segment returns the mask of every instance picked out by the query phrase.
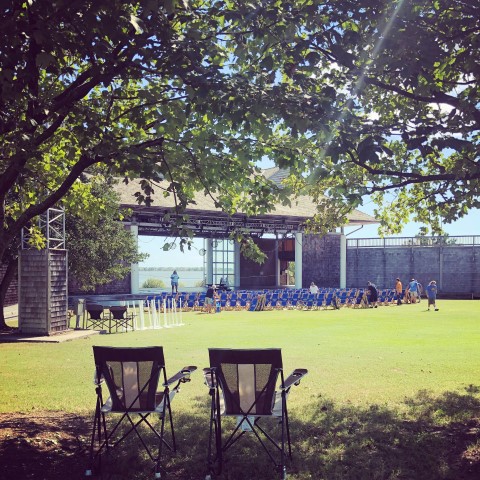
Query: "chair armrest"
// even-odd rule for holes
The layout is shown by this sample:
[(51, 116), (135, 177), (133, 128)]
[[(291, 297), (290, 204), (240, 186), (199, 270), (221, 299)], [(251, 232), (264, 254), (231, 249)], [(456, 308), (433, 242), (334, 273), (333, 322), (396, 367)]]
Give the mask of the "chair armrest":
[(190, 381), (190, 374), (196, 370), (198, 368), (195, 366), (188, 366), (184, 367), (178, 372), (173, 376), (167, 380), (168, 381), (162, 385), (164, 386), (168, 386), (172, 384), (180, 381), (181, 382), (186, 382)]
[(293, 385), (297, 385), (299, 384), (301, 379), (308, 373), (308, 369), (295, 369), (287, 378), (284, 382), (284, 383), (280, 388), (283, 390), (287, 390)]
[(212, 368), (204, 368), (203, 370), (204, 380), (205, 385), (206, 385), (211, 389), (215, 388), (217, 383), (216, 378), (214, 374), (212, 374), (213, 370)]

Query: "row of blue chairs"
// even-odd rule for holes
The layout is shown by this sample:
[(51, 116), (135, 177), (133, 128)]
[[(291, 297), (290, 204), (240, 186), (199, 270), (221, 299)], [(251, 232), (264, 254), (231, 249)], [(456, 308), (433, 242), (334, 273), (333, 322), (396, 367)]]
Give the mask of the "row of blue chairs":
[[(307, 289), (246, 290), (237, 290), (229, 292), (219, 292), (217, 299), (217, 309), (232, 310), (257, 310), (260, 300), (263, 310), (286, 309), (295, 309), (308, 310), (349, 307), (354, 308), (365, 308), (369, 306), (368, 296), (365, 289), (348, 289), (320, 288), (318, 294), (313, 294)], [(203, 309), (205, 302), (205, 292), (180, 292), (174, 295), (164, 292), (157, 295), (148, 296), (144, 304), (149, 307), (153, 302), (157, 309), (161, 309), (165, 303), (167, 308), (171, 308), (174, 299), (176, 308), (180, 308), (184, 311), (197, 310)], [(396, 297), (394, 289), (379, 290), (378, 306), (396, 304)]]

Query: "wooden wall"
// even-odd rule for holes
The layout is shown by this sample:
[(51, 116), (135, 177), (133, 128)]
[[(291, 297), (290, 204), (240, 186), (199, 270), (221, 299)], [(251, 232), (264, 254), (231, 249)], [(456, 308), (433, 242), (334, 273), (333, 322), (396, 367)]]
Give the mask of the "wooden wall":
[(47, 335), (68, 329), (68, 323), (67, 306), (68, 302), (67, 279), (67, 252), (63, 250), (21, 250), (19, 258), (19, 329), (21, 333), (43, 335)]

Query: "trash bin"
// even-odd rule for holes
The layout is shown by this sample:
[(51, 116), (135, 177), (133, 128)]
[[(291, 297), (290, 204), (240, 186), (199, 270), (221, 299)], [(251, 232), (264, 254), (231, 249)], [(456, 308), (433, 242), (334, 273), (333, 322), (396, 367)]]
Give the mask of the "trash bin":
[(76, 302), (74, 310), (74, 314), (76, 315), (76, 322), (75, 329), (80, 329), (80, 319), (84, 317), (85, 311), (85, 299), (78, 299)]

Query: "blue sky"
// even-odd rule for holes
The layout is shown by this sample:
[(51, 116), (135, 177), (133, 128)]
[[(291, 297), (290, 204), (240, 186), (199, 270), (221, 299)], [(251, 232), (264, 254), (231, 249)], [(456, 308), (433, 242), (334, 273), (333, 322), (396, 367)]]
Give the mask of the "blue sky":
[[(194, 239), (194, 247), (191, 251), (181, 252), (179, 248), (165, 252), (162, 248), (165, 241), (165, 237), (143, 236), (139, 236), (138, 245), (139, 243), (139, 250), (143, 253), (147, 253), (150, 255), (148, 259), (140, 264), (140, 267), (170, 267), (174, 268), (185, 267), (201, 267), (203, 264), (204, 257), (199, 254), (199, 250), (203, 247), (203, 239), (199, 238)], [(173, 241), (169, 237), (168, 242)]]
[[(451, 236), (476, 235), (480, 235), (480, 210), (475, 209), (470, 211), (470, 213), (458, 221), (451, 224), (445, 224), (443, 227), (447, 234)], [(372, 225), (366, 226), (356, 232), (351, 234), (349, 238), (365, 238), (378, 237), (377, 225)], [(413, 222), (411, 222), (404, 228), (402, 233), (396, 236), (402, 236), (409, 237), (417, 235), (422, 224)], [(368, 214), (373, 215), (373, 204), (368, 204), (358, 208), (361, 211)], [(345, 234), (347, 234), (359, 227), (347, 227)]]

